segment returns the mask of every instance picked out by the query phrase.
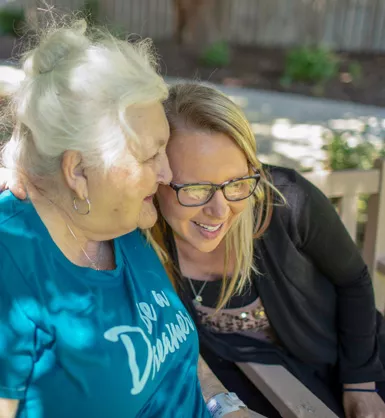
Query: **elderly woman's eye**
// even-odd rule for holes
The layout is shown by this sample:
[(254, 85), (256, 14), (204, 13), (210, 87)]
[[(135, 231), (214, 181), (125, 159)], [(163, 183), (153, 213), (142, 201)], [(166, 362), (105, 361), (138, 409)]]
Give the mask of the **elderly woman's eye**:
[(150, 162), (154, 160), (159, 156), (160, 152), (157, 152), (157, 153), (152, 156), (153, 157), (148, 158), (145, 162)]

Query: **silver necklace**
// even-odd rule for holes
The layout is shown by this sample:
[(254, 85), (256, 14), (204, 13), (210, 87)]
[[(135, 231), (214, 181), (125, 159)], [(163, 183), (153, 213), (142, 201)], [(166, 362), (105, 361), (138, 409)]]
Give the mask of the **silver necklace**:
[(83, 247), (79, 242), (78, 239), (73, 231), (67, 222), (66, 225), (68, 229), (73, 237), (78, 243), (80, 248), (90, 263), (90, 267), (94, 269), (99, 271), (100, 270), (99, 265), (102, 242), (100, 243), (97, 256), (96, 261), (94, 261), (89, 257), (87, 253)]
[(196, 293), (194, 286), (190, 278), (187, 278), (192, 290), (194, 297), (193, 301), (194, 305), (201, 305), (203, 301), (203, 299), (201, 295), (208, 281), (206, 280), (201, 287), (198, 293)]

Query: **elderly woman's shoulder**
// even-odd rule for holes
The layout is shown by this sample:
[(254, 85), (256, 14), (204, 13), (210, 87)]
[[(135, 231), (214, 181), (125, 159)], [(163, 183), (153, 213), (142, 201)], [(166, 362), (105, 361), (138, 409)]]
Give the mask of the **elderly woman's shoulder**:
[(0, 194), (0, 243), (9, 250), (13, 248), (23, 251), (23, 243), (27, 242), (29, 237), (31, 237), (30, 231), (31, 227), (31, 210), (33, 207), (29, 201), (22, 201), (17, 199), (11, 192), (7, 191)]
[(26, 208), (26, 204), (19, 200), (9, 191), (5, 191), (0, 194), (0, 225), (3, 225), (15, 217)]

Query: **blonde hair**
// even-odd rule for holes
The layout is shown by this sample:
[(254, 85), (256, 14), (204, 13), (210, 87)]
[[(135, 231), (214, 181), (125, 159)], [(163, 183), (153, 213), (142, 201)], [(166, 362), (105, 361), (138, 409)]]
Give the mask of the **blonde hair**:
[(81, 152), (85, 166), (107, 169), (119, 163), (122, 153), (127, 146), (127, 138), (131, 141), (139, 141), (130, 125), (128, 108), (132, 106), (143, 106), (155, 102), (162, 102), (168, 95), (167, 86), (156, 70), (156, 61), (150, 40), (144, 40), (134, 43), (118, 40), (104, 30), (95, 28), (87, 28), (86, 20), (70, 17), (44, 27), (38, 35), (38, 44), (22, 56), (22, 66), (25, 77), (11, 98), (8, 112), (5, 116), (12, 122), (12, 136), (2, 152), (3, 165), (22, 171), (29, 177), (44, 177), (48, 178), (59, 170), (63, 153), (69, 149)]
[[(239, 107), (225, 95), (215, 89), (199, 84), (192, 83), (190, 84), (178, 84), (171, 87), (169, 91), (169, 96), (165, 103), (165, 107), (171, 131), (171, 141), (173, 132), (181, 126), (188, 128), (220, 133), (224, 134), (233, 139), (246, 156), (250, 166), (256, 169), (261, 175), (261, 179), (252, 197), (248, 199), (246, 208), (240, 215), (230, 229), (225, 238), (225, 261), (221, 291), (217, 303), (217, 310), (221, 309), (233, 295), (242, 291), (249, 282), (252, 272), (257, 272), (253, 259), (253, 241), (262, 235), (269, 225), (272, 213), (272, 191), (276, 190), (269, 180), (268, 175), (264, 170), (262, 165), (256, 156), (257, 152), (255, 137), (245, 116)], [(178, 288), (177, 280), (180, 275), (175, 269), (167, 253), (164, 239), (166, 228), (165, 220), (160, 215), (156, 225), (151, 230), (153, 238), (157, 244), (156, 249), (163, 261), (174, 287)], [(235, 252), (235, 267), (230, 280), (227, 279), (229, 258), (233, 251)]]

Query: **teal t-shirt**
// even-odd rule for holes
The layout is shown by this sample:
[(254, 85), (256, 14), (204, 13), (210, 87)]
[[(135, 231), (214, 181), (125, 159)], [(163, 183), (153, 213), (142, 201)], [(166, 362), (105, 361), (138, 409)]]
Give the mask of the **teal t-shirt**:
[(133, 417), (206, 418), (210, 416), (203, 399), (197, 374), (198, 342), (195, 326), (173, 289), (163, 268), (152, 248), (138, 230), (114, 240), (117, 269), (110, 271), (98, 271), (73, 265), (59, 250), (30, 202), (18, 200), (7, 192), (0, 195), (0, 397), (21, 400), (17, 418), (128, 418)]

